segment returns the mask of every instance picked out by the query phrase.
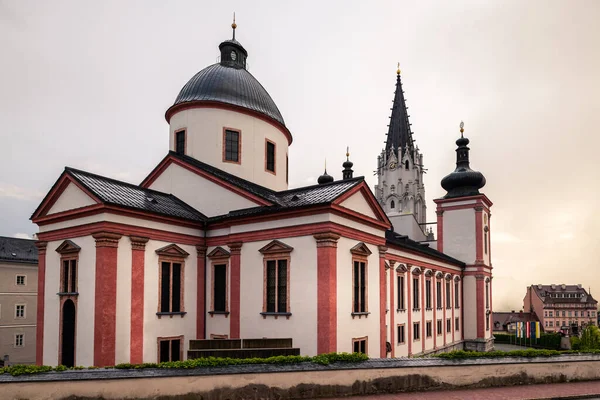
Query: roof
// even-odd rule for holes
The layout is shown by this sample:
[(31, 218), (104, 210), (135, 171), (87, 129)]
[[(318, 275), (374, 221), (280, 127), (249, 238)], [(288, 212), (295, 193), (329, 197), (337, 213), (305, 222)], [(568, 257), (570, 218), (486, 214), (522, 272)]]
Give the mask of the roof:
[(262, 114), (285, 126), (283, 118), (274, 101), (257, 79), (244, 68), (235, 68), (217, 63), (206, 67), (191, 78), (181, 90), (176, 99), (173, 106), (188, 102), (207, 101), (229, 104), (245, 108)]
[(407, 250), (419, 253), (425, 256), (431, 257), (464, 267), (465, 263), (452, 257), (411, 239), (405, 235), (401, 235), (391, 230), (386, 230), (386, 241), (388, 245), (393, 245), (401, 248)]
[[(402, 87), (400, 74), (397, 74), (397, 77), (395, 93), (390, 120), (386, 143), (386, 154), (389, 154), (390, 149), (396, 150), (399, 149), (401, 150), (396, 154), (400, 160), (404, 154), (406, 145), (411, 151), (413, 148), (413, 141), (404, 94)], [(412, 158), (412, 150), (410, 154)]]
[(497, 322), (501, 326), (505, 326), (511, 323), (525, 321), (538, 321), (539, 319), (535, 313), (523, 312), (497, 312), (493, 311), (493, 321), (495, 326)]
[[(571, 303), (588, 303), (597, 304), (597, 301), (580, 285), (565, 285), (561, 284), (545, 285), (539, 284), (531, 286), (541, 300), (546, 304)], [(577, 295), (580, 297), (562, 297), (563, 294), (566, 295)], [(561, 297), (553, 297), (556, 295)]]
[(68, 174), (104, 203), (129, 208), (135, 209), (157, 214), (178, 218), (196, 221), (204, 221), (207, 217), (171, 194), (166, 194), (155, 190), (143, 188), (139, 186), (68, 167), (64, 170)]
[(10, 237), (0, 237), (0, 262), (22, 263), (33, 264), (37, 264), (38, 260), (38, 250), (35, 244), (35, 240), (14, 238)]

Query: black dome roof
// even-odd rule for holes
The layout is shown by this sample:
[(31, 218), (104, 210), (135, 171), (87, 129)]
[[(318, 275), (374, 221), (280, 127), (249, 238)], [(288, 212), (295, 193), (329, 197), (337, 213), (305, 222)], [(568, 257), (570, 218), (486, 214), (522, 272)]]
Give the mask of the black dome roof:
[(220, 64), (213, 64), (200, 71), (183, 87), (171, 108), (183, 103), (201, 101), (212, 101), (239, 106), (260, 113), (272, 119), (285, 126), (284, 119), (271, 97), (261, 84), (246, 69)]
[(462, 136), (462, 126), (461, 128), (461, 137), (456, 142), (458, 147), (456, 151), (457, 155), (456, 169), (451, 173), (442, 179), (441, 186), (448, 192), (443, 198), (451, 198), (471, 196), (480, 194), (479, 189), (485, 186), (486, 180), (483, 174), (470, 168), (469, 155), (469, 139)]

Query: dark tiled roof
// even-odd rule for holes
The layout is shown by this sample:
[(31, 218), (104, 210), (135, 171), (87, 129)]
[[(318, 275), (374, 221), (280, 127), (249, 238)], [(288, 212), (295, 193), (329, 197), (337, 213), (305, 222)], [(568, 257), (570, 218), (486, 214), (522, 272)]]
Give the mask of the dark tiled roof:
[(386, 240), (389, 245), (393, 245), (407, 250), (416, 252), (426, 256), (435, 258), (464, 267), (465, 263), (445, 254), (413, 240), (409, 239), (408, 236), (398, 234), (391, 230), (386, 230)]
[[(591, 303), (596, 304), (597, 302), (584, 288), (577, 285), (564, 285), (564, 290), (562, 284), (556, 284), (554, 285), (532, 285), (532, 287), (545, 304), (568, 303)], [(582, 297), (551, 297), (555, 294), (564, 294), (566, 295), (571, 294), (582, 295)]]
[(174, 102), (174, 106), (182, 103), (200, 101), (211, 101), (235, 105), (263, 114), (285, 126), (283, 118), (275, 103), (264, 88), (253, 75), (243, 68), (234, 68), (218, 64), (214, 64), (205, 68), (192, 77), (182, 89)]
[(67, 167), (66, 172), (96, 196), (104, 203), (114, 205), (135, 209), (172, 217), (196, 221), (205, 221), (207, 217), (171, 194), (167, 194), (109, 178)]
[(494, 325), (499, 324), (500, 326), (504, 326), (514, 322), (527, 321), (538, 321), (539, 319), (535, 313), (521, 312), (493, 312), (493, 317)]
[(9, 237), (0, 237), (0, 262), (27, 263), (37, 264), (38, 258), (38, 251), (35, 245), (35, 240), (13, 238)]

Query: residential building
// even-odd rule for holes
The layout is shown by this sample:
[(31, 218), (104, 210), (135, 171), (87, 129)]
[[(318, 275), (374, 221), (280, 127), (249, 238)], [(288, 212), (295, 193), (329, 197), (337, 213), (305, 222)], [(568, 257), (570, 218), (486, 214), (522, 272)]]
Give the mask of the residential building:
[(462, 124), (458, 141), (456, 169), (441, 181), (447, 195), (437, 200), (437, 221), (427, 225), (423, 176), (423, 157), (413, 141), (399, 70), (395, 72), (395, 92), (386, 147), (378, 161), (378, 183), (374, 195), (363, 177), (354, 177), (348, 152), (338, 181), (325, 171), (312, 186), (288, 188), (289, 150), (293, 137), (273, 99), (247, 68), (248, 51), (235, 38), (235, 23), (232, 39), (220, 43), (220, 61), (201, 70), (185, 84), (167, 113), (169, 152), (139, 185), (67, 167), (31, 217), (39, 227), (40, 315), (38, 329), (37, 363), (51, 365), (108, 365), (185, 359), (190, 339), (289, 337), (305, 356), (331, 352), (363, 352), (374, 358), (418, 355), (463, 348), (483, 350), (491, 348), (492, 268), (489, 238), (491, 201), (480, 190), (485, 184), (484, 175), (470, 168), (468, 143)]
[(30, 364), (36, 362), (36, 329), (38, 273), (38, 254), (34, 239), (30, 240), (7, 237), (0, 237), (0, 357), (6, 364)]
[(554, 332), (568, 329), (573, 326), (584, 327), (591, 324), (597, 325), (597, 312), (598, 302), (583, 288), (581, 284), (576, 285), (556, 284), (545, 285), (540, 284), (528, 286), (524, 301), (524, 310), (536, 314), (545, 332)]
[(516, 322), (537, 322), (539, 321), (535, 313), (523, 312), (524, 311), (515, 312), (514, 310), (510, 312), (493, 312), (493, 334), (516, 334)]

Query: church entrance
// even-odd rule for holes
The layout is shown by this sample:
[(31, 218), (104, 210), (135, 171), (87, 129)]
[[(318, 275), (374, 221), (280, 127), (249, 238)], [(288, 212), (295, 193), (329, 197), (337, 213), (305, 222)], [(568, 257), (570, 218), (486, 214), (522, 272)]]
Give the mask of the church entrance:
[(73, 367), (75, 360), (75, 305), (71, 299), (67, 299), (63, 304), (62, 315), (62, 327), (61, 350), (61, 365), (68, 367)]

